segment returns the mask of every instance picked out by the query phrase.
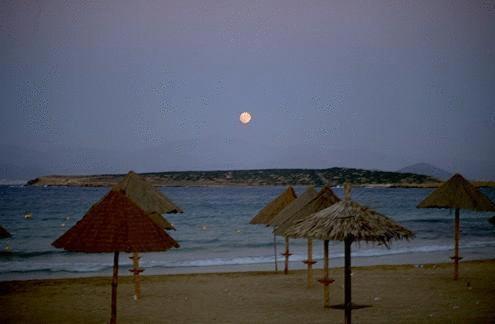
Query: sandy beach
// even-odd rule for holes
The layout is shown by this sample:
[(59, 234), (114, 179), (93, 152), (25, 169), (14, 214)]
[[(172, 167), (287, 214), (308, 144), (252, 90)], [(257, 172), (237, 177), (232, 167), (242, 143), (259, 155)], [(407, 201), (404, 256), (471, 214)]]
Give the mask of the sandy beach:
[[(131, 276), (120, 277), (118, 295), (118, 323), (314, 323), (343, 322), (343, 311), (335, 309), (323, 309), (322, 304), (322, 288), (317, 282), (312, 289), (306, 288), (306, 272), (299, 270), (286, 275), (269, 272), (254, 272), (144, 276), (142, 285), (143, 295), (141, 301), (133, 301), (133, 285)], [(495, 260), (465, 262), (461, 264), (461, 279), (456, 282), (452, 280), (452, 265), (445, 264), (354, 267), (353, 272), (353, 301), (358, 304), (373, 306), (353, 311), (353, 322), (360, 323), (486, 323), (495, 321)], [(111, 281), (109, 277), (0, 282), (0, 323), (104, 323), (109, 320)], [(343, 268), (331, 269), (331, 276), (337, 280), (331, 287), (331, 305), (343, 302)], [(316, 278), (320, 277), (320, 270), (316, 270)]]

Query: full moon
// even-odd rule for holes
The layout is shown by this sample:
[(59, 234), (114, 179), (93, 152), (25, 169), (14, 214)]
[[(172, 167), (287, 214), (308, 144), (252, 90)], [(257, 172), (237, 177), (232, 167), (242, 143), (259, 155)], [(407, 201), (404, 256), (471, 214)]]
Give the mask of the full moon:
[(246, 124), (247, 124), (251, 121), (251, 117), (252, 118), (250, 113), (248, 112), (244, 112), (240, 114), (240, 118), (239, 118), (241, 123)]

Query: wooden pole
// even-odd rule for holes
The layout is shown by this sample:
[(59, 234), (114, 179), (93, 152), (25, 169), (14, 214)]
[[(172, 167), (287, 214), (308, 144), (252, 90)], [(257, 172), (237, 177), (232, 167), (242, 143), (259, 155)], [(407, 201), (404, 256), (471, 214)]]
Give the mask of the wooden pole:
[(139, 252), (133, 252), (133, 256), (129, 258), (133, 260), (133, 268), (129, 270), (129, 271), (133, 273), (135, 288), (135, 299), (136, 301), (140, 299), (141, 298), (140, 277), (140, 273), (144, 271), (143, 269), (140, 269), (139, 263), (140, 257), (138, 253)]
[(460, 231), (460, 212), (459, 208), (455, 208), (455, 228), (454, 232), (455, 242), (455, 251), (453, 259), (454, 261), (454, 280), (458, 280), (459, 274), (459, 260), (462, 259), (459, 255), (459, 251)]
[(278, 268), (277, 253), (277, 247), (276, 236), (274, 232), (273, 236), (274, 248), (275, 268), (275, 272), (278, 272)]
[[(329, 278), (329, 241), (325, 239), (324, 244), (324, 277), (327, 281)], [(324, 307), (330, 307), (329, 290), (329, 285), (324, 284)]]
[(313, 243), (312, 239), (308, 239), (307, 242), (307, 260), (303, 262), (307, 264), (307, 287), (310, 288), (313, 286), (313, 271), (312, 266), (317, 262), (313, 260), (312, 252), (313, 250)]
[(291, 254), (289, 251), (289, 239), (286, 235), (285, 240), (285, 253), (281, 254), (286, 257), (285, 258), (284, 274), (288, 274), (289, 261), (289, 257)]
[(345, 298), (344, 302), (345, 306), (345, 324), (351, 324), (352, 299), (351, 296), (351, 247), (352, 239), (348, 237), (345, 240), (345, 283), (344, 282), (345, 288)]
[(111, 310), (111, 317), (110, 324), (116, 324), (117, 310), (117, 297), (118, 275), (119, 251), (115, 251), (114, 254), (113, 276), (112, 279), (112, 289)]
[(317, 280), (323, 285), (323, 289), (324, 307), (329, 309), (330, 305), (329, 290), (329, 285), (333, 283), (334, 281), (333, 279), (329, 278), (329, 240), (324, 240), (324, 263), (323, 267), (324, 273), (324, 278)]

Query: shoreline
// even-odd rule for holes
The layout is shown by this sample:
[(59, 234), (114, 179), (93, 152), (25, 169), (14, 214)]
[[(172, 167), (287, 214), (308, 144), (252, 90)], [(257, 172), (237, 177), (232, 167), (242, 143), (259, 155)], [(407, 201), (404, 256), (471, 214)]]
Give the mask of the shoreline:
[[(322, 304), (322, 287), (316, 280), (322, 275), (322, 270), (315, 270), (315, 285), (311, 288), (306, 288), (306, 270), (296, 270), (286, 275), (269, 271), (160, 275), (142, 275), (142, 299), (136, 302), (133, 298), (134, 289), (132, 278), (128, 276), (119, 277), (118, 296), (118, 323), (125, 323), (255, 323), (316, 323), (339, 322), (343, 321), (343, 311), (334, 309), (323, 309)], [(494, 297), (495, 277), (495, 260), (461, 262), (460, 269), (461, 276), (459, 281), (452, 281), (452, 265), (444, 263), (427, 265), (420, 267), (412, 265), (384, 265), (360, 267), (353, 267), (353, 302), (371, 306), (353, 311), (353, 319), (357, 323), (408, 323), (431, 322), (440, 323), (463, 322), (467, 323), (490, 322), (495, 319), (495, 301)], [(101, 277), (0, 282), (0, 305), (4, 311), (0, 313), (0, 323), (102, 323), (108, 321), (110, 313), (110, 275)], [(330, 276), (336, 280), (330, 289), (330, 301), (333, 306), (343, 301), (343, 270), (339, 267), (330, 270)]]
[[(441, 251), (435, 251), (392, 254), (388, 254), (376, 256), (352, 256), (352, 263), (353, 267), (394, 266), (415, 266), (419, 267), (427, 265), (438, 264), (449, 264), (452, 250), (443, 250)], [(204, 274), (215, 273), (219, 274), (226, 273), (269, 272), (273, 272), (274, 268), (274, 261), (262, 263), (232, 264), (202, 266), (185, 266), (181, 267), (167, 266), (141, 267), (145, 270), (142, 275), (146, 276)], [(49, 272), (45, 271), (19, 272), (15, 272), (0, 274), (0, 283), (13, 281), (69, 279), (102, 277), (109, 276), (112, 270), (111, 265), (107, 269), (100, 271), (77, 272), (61, 271)], [(486, 248), (481, 252), (476, 248), (465, 248), (461, 250), (464, 256), (462, 263), (476, 261), (474, 262), (495, 261), (495, 248), (490, 249)], [(128, 271), (132, 266), (128, 263), (123, 263), (127, 258), (127, 254), (122, 254), (120, 260), (120, 276), (127, 277), (133, 276)], [(344, 264), (344, 256), (333, 257), (330, 254), (330, 269), (335, 269), (342, 268)], [(306, 265), (300, 260), (289, 260), (289, 269), (297, 271), (306, 269)], [(315, 270), (321, 270), (323, 262), (321, 258), (314, 258), (317, 262), (314, 267)], [(278, 267), (279, 271), (283, 270), (284, 264), (283, 257), (278, 257)], [(142, 260), (146, 260), (146, 252), (142, 255)]]

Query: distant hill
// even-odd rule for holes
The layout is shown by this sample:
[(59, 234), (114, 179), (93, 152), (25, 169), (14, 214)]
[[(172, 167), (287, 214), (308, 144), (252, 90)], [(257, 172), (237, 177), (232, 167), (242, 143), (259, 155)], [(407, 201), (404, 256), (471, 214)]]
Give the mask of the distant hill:
[[(366, 186), (370, 185), (388, 187), (412, 187), (416, 186), (427, 187), (433, 187), (438, 185), (438, 181), (430, 176), (407, 173), (390, 172), (348, 168), (335, 168), (325, 169), (269, 169), (247, 170), (207, 171), (189, 171), (146, 173), (142, 174), (147, 180), (157, 186), (253, 186), (276, 185), (310, 185), (321, 186), (328, 183), (332, 185), (340, 185), (349, 180), (352, 184)], [(29, 181), (27, 185), (44, 186), (111, 186), (123, 178), (123, 174), (111, 175), (71, 176), (44, 176)]]
[(440, 180), (446, 180), (452, 176), (453, 175), (449, 172), (444, 170), (427, 163), (418, 163), (406, 167), (399, 170), (396, 172), (405, 173), (410, 173), (426, 175)]

